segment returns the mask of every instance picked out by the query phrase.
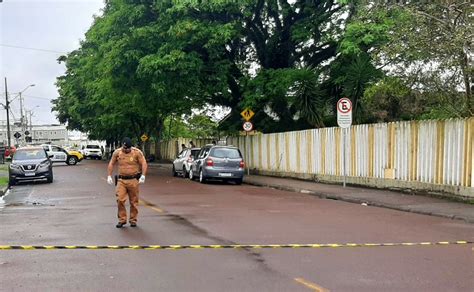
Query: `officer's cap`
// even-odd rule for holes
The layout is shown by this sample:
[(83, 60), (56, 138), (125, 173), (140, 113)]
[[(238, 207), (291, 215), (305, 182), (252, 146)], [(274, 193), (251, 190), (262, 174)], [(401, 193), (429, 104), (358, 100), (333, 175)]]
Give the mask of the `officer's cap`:
[(125, 148), (129, 148), (132, 147), (132, 143), (130, 138), (126, 137), (123, 140), (123, 145)]

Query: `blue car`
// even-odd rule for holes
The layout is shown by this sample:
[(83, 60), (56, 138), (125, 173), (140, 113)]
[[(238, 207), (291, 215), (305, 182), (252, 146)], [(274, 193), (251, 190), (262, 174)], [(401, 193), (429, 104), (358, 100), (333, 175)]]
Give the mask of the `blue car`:
[(198, 179), (202, 184), (209, 180), (233, 181), (237, 184), (241, 184), (243, 180), (245, 164), (241, 152), (237, 147), (229, 146), (206, 145), (202, 148), (197, 157), (192, 164), (189, 174), (190, 179)]

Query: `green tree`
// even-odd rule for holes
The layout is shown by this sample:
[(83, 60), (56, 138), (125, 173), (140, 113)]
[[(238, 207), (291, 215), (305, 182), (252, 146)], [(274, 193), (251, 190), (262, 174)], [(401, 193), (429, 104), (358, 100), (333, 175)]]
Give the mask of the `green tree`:
[(449, 107), (452, 116), (474, 116), (474, 107), (472, 99), (472, 80), (474, 72), (472, 65), (472, 54), (470, 50), (474, 37), (473, 33), (474, 7), (469, 1), (448, 0), (425, 3), (419, 2), (409, 2), (403, 5), (397, 4), (389, 6), (375, 5), (373, 9), (377, 11), (385, 11), (390, 10), (399, 15), (399, 21), (390, 31), (389, 42), (373, 52), (380, 65), (385, 66), (387, 73), (400, 78), (413, 89), (430, 96), (445, 107)]
[[(344, 22), (344, 15), (349, 12), (346, 7), (346, 1), (283, 1), (279, 0), (237, 1), (208, 1), (204, 3), (182, 0), (175, 8), (176, 27), (189, 29), (174, 36), (178, 38), (186, 38), (186, 49), (191, 50), (201, 59), (208, 69), (202, 71), (200, 87), (209, 104), (226, 106), (232, 109), (231, 116), (221, 125), (227, 129), (237, 130), (241, 124), (240, 111), (249, 105), (257, 114), (253, 120), (259, 130), (267, 132), (306, 128), (322, 124), (322, 116), (327, 112), (323, 102), (313, 103), (322, 98), (319, 86), (308, 86), (310, 80), (318, 80), (322, 64), (335, 56)], [(313, 76), (307, 73), (312, 72)]]
[[(156, 53), (158, 48), (162, 48), (167, 36), (163, 34), (169, 29), (169, 17), (166, 11), (171, 7), (171, 3), (154, 5), (155, 1), (141, 1), (111, 0), (106, 2), (103, 16), (96, 18), (79, 49), (58, 60), (66, 64), (66, 74), (58, 78), (57, 84), (60, 95), (53, 103), (60, 121), (68, 123), (69, 128), (87, 132), (93, 139), (104, 139), (110, 142), (119, 141), (124, 136), (139, 137), (144, 133), (160, 139), (165, 119), (169, 116), (190, 112), (194, 104), (192, 98), (196, 92), (188, 85), (193, 83), (196, 75), (194, 68), (180, 58), (187, 58), (176, 52), (174, 60)], [(182, 70), (184, 66), (188, 66), (188, 70)]]

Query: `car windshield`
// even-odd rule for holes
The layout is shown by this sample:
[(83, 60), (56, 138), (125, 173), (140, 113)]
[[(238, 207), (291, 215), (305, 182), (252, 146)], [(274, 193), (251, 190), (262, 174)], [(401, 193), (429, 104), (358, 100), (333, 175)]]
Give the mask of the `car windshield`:
[(16, 151), (13, 157), (14, 160), (24, 160), (39, 159), (46, 158), (46, 154), (44, 150), (45, 149), (22, 149)]
[(212, 157), (221, 158), (242, 158), (238, 149), (230, 148), (213, 148), (211, 154)]
[(87, 145), (86, 148), (91, 149), (99, 149), (101, 148), (97, 145)]

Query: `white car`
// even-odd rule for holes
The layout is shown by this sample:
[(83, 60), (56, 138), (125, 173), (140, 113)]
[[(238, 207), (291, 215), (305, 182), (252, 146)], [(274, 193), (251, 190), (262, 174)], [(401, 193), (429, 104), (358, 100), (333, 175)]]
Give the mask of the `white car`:
[(103, 154), (100, 146), (98, 145), (86, 145), (83, 151), (84, 158), (98, 159), (101, 160), (103, 156)]
[(191, 166), (191, 165), (196, 157), (198, 155), (201, 148), (186, 148), (179, 153), (177, 157), (173, 162), (173, 168), (172, 172), (173, 176), (178, 176), (178, 174), (182, 175), (183, 179), (188, 177)]
[(63, 162), (69, 165), (74, 165), (76, 164), (83, 159), (83, 156), (78, 151), (74, 151), (72, 150), (68, 151), (61, 147), (56, 145), (44, 144), (40, 146), (46, 151), (46, 152), (48, 156), (52, 156), (51, 159), (52, 162)]

